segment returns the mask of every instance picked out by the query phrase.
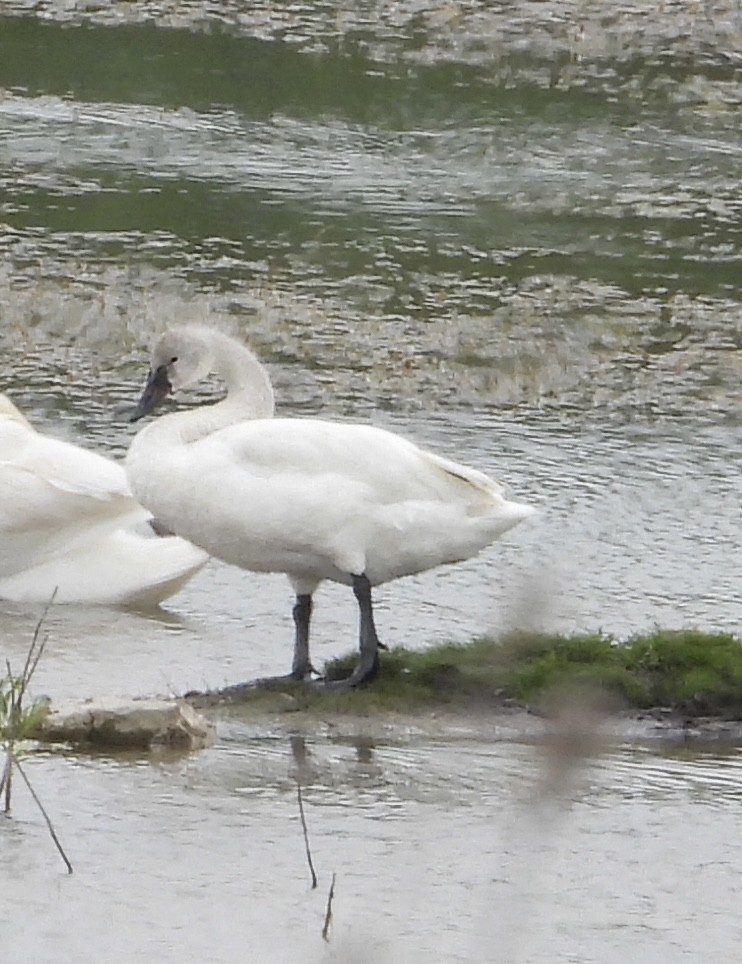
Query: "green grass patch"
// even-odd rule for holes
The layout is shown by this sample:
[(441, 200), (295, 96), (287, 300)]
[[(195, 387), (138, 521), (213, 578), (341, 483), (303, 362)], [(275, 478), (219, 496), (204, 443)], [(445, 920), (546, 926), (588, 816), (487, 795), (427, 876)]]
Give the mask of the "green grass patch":
[[(621, 642), (603, 633), (574, 635), (515, 633), (498, 640), (485, 637), (463, 645), (439, 645), (420, 652), (401, 648), (382, 653), (380, 673), (373, 683), (349, 694), (311, 694), (310, 700), (318, 699), (325, 707), (331, 699), (337, 709), (350, 708), (357, 712), (378, 709), (412, 710), (425, 707), (480, 708), (514, 702), (530, 706), (542, 705), (556, 691), (572, 687), (602, 695), (609, 706), (628, 709), (667, 707), (692, 715), (742, 716), (742, 642), (730, 634), (659, 630)], [(358, 657), (353, 653), (329, 663), (325, 669), (329, 679), (348, 675)]]
[[(382, 654), (379, 676), (370, 684), (351, 694), (343, 694), (351, 699), (355, 708), (390, 707), (402, 710), (433, 706), (480, 709), (511, 703), (536, 704), (558, 687), (572, 686), (605, 690), (614, 702), (630, 705), (649, 705), (651, 701), (646, 684), (626, 666), (622, 647), (602, 634), (568, 636), (522, 633), (495, 640), (488, 638), (477, 639), (468, 644), (439, 645), (419, 652), (398, 648)], [(349, 674), (357, 657), (353, 653), (327, 664), (326, 673), (332, 680)]]
[(24, 705), (25, 681), (20, 677), (15, 675), (8, 669), (5, 676), (0, 679), (0, 746), (7, 750), (20, 742), (33, 740), (40, 724), (49, 712), (49, 706), (46, 700), (40, 699), (35, 700), (29, 705)]
[(636, 637), (626, 647), (626, 664), (628, 669), (648, 687), (651, 705), (666, 705), (705, 715), (742, 716), (742, 642), (731, 634), (709, 634), (694, 630), (676, 631), (659, 630), (649, 635)]
[[(547, 708), (555, 695), (580, 691), (609, 709), (645, 709), (668, 707), (691, 716), (722, 716), (742, 719), (742, 641), (728, 634), (659, 630), (621, 642), (603, 633), (573, 635), (517, 633), (499, 639), (481, 638), (466, 644), (443, 644), (419, 652), (400, 647), (381, 653), (379, 675), (371, 682), (349, 692), (322, 691), (320, 687), (294, 686), (280, 692), (257, 688), (249, 694), (249, 702), (261, 711), (300, 710), (361, 714), (395, 711), (405, 713), (437, 709), (467, 712), (520, 704), (532, 708)], [(329, 680), (349, 676), (358, 658), (354, 651), (327, 664), (324, 671)]]
[(45, 648), (47, 637), (41, 635), (41, 628), (56, 594), (55, 590), (37, 623), (20, 673), (14, 673), (8, 660), (5, 661), (5, 676), (0, 679), (0, 746), (4, 751), (5, 757), (0, 770), (0, 799), (4, 801), (3, 811), (6, 816), (10, 816), (12, 791), (15, 773), (19, 774), (42, 815), (55, 845), (66, 866), (68, 873), (72, 873), (72, 866), (60, 842), (50, 818), (34, 788), (21, 762), (24, 752), (23, 744), (34, 738), (37, 728), (49, 711), (48, 703), (45, 699), (27, 700), (28, 688)]

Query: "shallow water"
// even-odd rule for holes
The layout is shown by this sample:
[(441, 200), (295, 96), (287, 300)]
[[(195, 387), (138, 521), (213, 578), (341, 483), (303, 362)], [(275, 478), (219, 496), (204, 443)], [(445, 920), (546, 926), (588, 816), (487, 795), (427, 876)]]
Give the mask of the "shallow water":
[[(499, 739), (493, 726), (492, 741), (410, 735), (397, 738), (333, 740), (332, 725), (309, 737), (277, 738), (234, 723), (223, 727), (219, 745), (186, 761), (157, 763), (53, 756), (35, 757), (26, 767), (53, 813), (76, 873), (66, 878), (28, 802), (18, 800), (16, 819), (2, 822), (4, 941), (18, 960), (122, 962), (143, 960), (378, 961), (556, 961), (692, 961), (711, 954), (726, 959), (741, 938), (738, 920), (740, 847), (735, 829), (740, 795), (740, 755), (662, 754), (650, 749), (619, 747), (590, 765), (565, 794), (546, 795), (540, 751), (531, 745)], [(299, 774), (318, 888), (311, 890), (298, 813), (296, 780)], [(332, 940), (327, 946), (320, 938), (330, 882), (335, 873)]]
[[(173, 320), (225, 321), (245, 331), (272, 371), (282, 412), (374, 421), (499, 476), (542, 513), (474, 561), (385, 587), (378, 599), (379, 628), (388, 642), (417, 646), (520, 626), (609, 631), (623, 637), (658, 624), (742, 632), (737, 571), (742, 491), (737, 464), (742, 427), (739, 189), (742, 18), (737, 4), (534, 2), (282, 3), (5, 1), (0, 12), (0, 338), (3, 387), (40, 428), (120, 457), (132, 434), (124, 414), (142, 385), (152, 335)], [(0, 820), (0, 920), (3, 944), (32, 960), (336, 960), (667, 961), (730, 956), (740, 939), (735, 920), (739, 866), (734, 830), (740, 785), (739, 756), (619, 746), (592, 763), (558, 805), (541, 799), (541, 752), (507, 732), (434, 737), (416, 730), (341, 742), (329, 723), (310, 733), (306, 802), (321, 884), (309, 891), (295, 799), (296, 740), (234, 719), (221, 724), (217, 746), (186, 761), (112, 760), (60, 754), (34, 756), (27, 765), (65, 840), (77, 872), (64, 879), (37, 813), (19, 788), (13, 821)], [(158, 614), (55, 608), (46, 621), (50, 641), (35, 686), (54, 697), (178, 692), (286, 670), (290, 654), (290, 592), (283, 578), (242, 575), (214, 561)], [(347, 589), (326, 586), (319, 594), (313, 656), (318, 663), (351, 647), (356, 613)], [(0, 656), (21, 663), (39, 610), (0, 602)], [(330, 873), (338, 873), (334, 941), (326, 948), (319, 936)]]

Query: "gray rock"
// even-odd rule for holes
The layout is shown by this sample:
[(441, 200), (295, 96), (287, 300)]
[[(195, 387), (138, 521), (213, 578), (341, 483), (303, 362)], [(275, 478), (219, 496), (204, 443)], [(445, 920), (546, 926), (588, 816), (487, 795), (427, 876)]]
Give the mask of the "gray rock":
[(214, 736), (215, 725), (183, 701), (151, 698), (132, 700), (110, 698), (52, 706), (49, 714), (39, 726), (38, 739), (54, 742), (87, 743), (100, 747), (131, 748), (168, 747), (184, 750), (198, 749), (212, 743)]

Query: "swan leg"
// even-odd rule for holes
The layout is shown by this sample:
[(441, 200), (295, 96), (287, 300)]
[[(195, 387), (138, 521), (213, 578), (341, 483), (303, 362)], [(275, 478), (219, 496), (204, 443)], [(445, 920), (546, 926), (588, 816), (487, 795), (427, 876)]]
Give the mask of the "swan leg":
[(360, 681), (369, 678), (376, 673), (378, 666), (378, 651), (381, 645), (376, 630), (373, 612), (371, 586), (367, 577), (363, 573), (359, 576), (353, 576), (353, 591), (359, 606), (360, 618), (359, 649), (361, 657), (358, 665), (353, 675), (362, 674)]
[[(263, 677), (250, 681), (221, 688), (208, 695), (215, 695), (230, 700), (238, 700), (260, 689), (278, 689), (307, 680), (312, 673), (316, 673), (311, 664), (309, 654), (309, 635), (312, 606), (312, 594), (298, 593), (292, 612), (295, 628), (294, 652), (291, 672), (285, 675), (272, 677)], [(192, 697), (202, 695), (194, 691), (185, 695)]]
[(309, 652), (309, 635), (312, 606), (312, 594), (297, 594), (292, 613), (295, 626), (295, 638), (293, 659), (290, 677), (299, 680), (305, 679), (314, 671), (310, 661)]
[(352, 576), (353, 591), (359, 606), (360, 625), (359, 638), (360, 658), (357, 665), (349, 677), (341, 680), (326, 681), (323, 685), (327, 689), (346, 689), (355, 687), (374, 678), (378, 670), (378, 652), (380, 648), (384, 648), (378, 637), (374, 622), (371, 585), (366, 574)]

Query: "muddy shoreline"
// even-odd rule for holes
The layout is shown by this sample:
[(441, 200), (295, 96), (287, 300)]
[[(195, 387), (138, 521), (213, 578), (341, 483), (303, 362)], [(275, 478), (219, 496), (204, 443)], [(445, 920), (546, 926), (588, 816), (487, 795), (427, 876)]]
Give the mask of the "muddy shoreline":
[[(565, 707), (552, 717), (520, 705), (467, 709), (460, 707), (429, 707), (420, 711), (336, 712), (321, 708), (296, 708), (287, 694), (274, 694), (282, 705), (266, 707), (263, 701), (218, 702), (201, 694), (187, 699), (149, 698), (70, 702), (51, 708), (50, 714), (37, 733), (41, 743), (65, 743), (76, 747), (112, 751), (164, 747), (191, 753), (209, 747), (218, 737), (219, 725), (235, 721), (252, 728), (255, 739), (300, 736), (322, 737), (334, 741), (374, 740), (395, 741), (424, 737), (445, 740), (465, 738), (486, 741), (538, 742), (558, 740), (560, 744), (582, 746), (587, 754), (610, 745), (656, 743), (702, 747), (742, 746), (742, 720), (713, 716), (690, 716), (667, 707), (599, 715), (579, 705)], [(183, 723), (183, 713), (187, 714), (187, 727)]]

